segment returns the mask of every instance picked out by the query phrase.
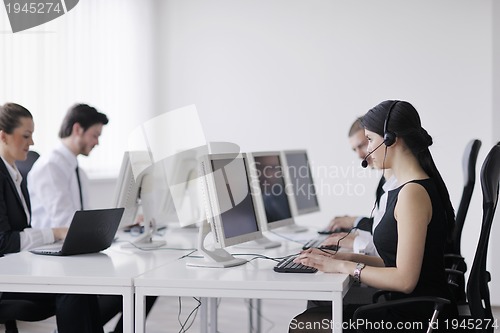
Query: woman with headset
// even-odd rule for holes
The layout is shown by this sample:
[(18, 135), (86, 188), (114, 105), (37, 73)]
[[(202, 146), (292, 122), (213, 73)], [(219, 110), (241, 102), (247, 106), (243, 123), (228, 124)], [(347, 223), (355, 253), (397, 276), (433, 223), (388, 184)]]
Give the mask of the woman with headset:
[[(398, 187), (388, 193), (386, 211), (373, 235), (375, 245), (380, 257), (349, 253), (336, 253), (314, 249), (306, 250), (297, 257), (295, 261), (325, 272), (351, 274), (356, 281), (372, 287), (389, 291), (389, 298), (393, 300), (419, 296), (435, 296), (445, 298), (452, 302), (440, 312), (439, 321), (455, 316), (457, 312), (456, 305), (448, 288), (444, 265), (444, 246), (454, 222), (454, 213), (446, 186), (435, 164), (428, 148), (432, 143), (432, 138), (421, 125), (419, 114), (410, 103), (403, 101), (384, 101), (367, 112), (362, 121), (369, 144), (368, 149), (375, 167), (382, 170), (391, 168), (398, 181)], [(422, 323), (422, 328), (425, 332), (433, 312), (433, 303), (423, 302), (410, 305), (368, 312), (363, 315), (364, 321), (380, 325), (381, 321), (394, 323), (393, 328), (399, 323)], [(294, 318), (290, 325), (290, 332), (312, 332), (315, 330), (301, 330), (299, 323), (321, 322), (325, 319), (331, 319), (331, 308), (312, 308)], [(356, 306), (346, 306), (344, 310), (344, 322), (352, 318)], [(324, 327), (326, 331), (331, 331), (331, 327)], [(387, 324), (384, 331), (389, 331)]]
[[(29, 148), (33, 143), (32, 136), (34, 129), (34, 123), (31, 113), (23, 107), (14, 103), (8, 103), (0, 107), (0, 255), (27, 250), (42, 245), (52, 243), (56, 240), (65, 238), (68, 228), (56, 228), (35, 230), (30, 227), (30, 203), (27, 189), (17, 168), (15, 162), (26, 159)], [(59, 333), (103, 333), (96, 295), (78, 295), (4, 292), (0, 294), (0, 303), (7, 300), (11, 301), (15, 300), (36, 304), (43, 313), (55, 313)], [(39, 317), (33, 313), (33, 317)], [(16, 311), (11, 308), (10, 312)]]

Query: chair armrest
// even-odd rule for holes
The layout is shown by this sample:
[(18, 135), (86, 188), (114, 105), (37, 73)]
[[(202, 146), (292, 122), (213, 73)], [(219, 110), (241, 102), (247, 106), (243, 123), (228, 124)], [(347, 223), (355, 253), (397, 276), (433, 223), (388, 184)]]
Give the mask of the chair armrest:
[(449, 253), (448, 254), (444, 254), (445, 264), (446, 268), (458, 269), (464, 272), (467, 270), (467, 265), (466, 265), (464, 257), (461, 256), (461, 255)]
[(448, 268), (444, 270), (447, 273), (448, 277), (447, 281), (448, 285), (454, 288), (459, 288), (459, 282), (464, 275), (464, 271)]
[(463, 260), (465, 259), (460, 255), (451, 253), (446, 253), (445, 255), (444, 253), (444, 258), (446, 259)]
[(384, 296), (390, 292), (386, 290), (378, 290), (373, 294), (372, 299), (372, 303), (376, 303), (378, 302), (380, 297)]

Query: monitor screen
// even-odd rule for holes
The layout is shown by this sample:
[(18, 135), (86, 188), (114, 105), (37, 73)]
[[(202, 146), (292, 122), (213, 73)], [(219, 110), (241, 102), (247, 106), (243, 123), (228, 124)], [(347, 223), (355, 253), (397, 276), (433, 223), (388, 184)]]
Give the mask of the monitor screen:
[[(204, 156), (201, 160), (200, 164), (202, 192), (207, 223), (201, 223), (199, 229), (198, 250), (203, 256), (203, 260), (195, 260), (187, 262), (187, 266), (216, 267), (229, 267), (247, 263), (246, 259), (234, 257), (225, 250), (226, 247), (260, 239), (263, 237), (257, 218), (257, 213), (254, 203), (250, 185), (250, 177), (247, 166), (246, 154), (242, 153), (225, 154), (212, 154)], [(205, 239), (211, 229), (214, 240), (218, 247), (205, 246)]]
[(119, 228), (125, 228), (135, 223), (140, 201), (140, 192), (142, 181), (147, 169), (151, 164), (151, 160), (148, 153), (144, 151), (127, 152), (124, 153), (120, 170), (115, 189), (114, 200), (114, 207), (118, 208), (123, 207), (125, 209)]
[(307, 153), (305, 150), (300, 150), (296, 151), (285, 151), (284, 154), (286, 159), (288, 179), (290, 183), (296, 208), (296, 214), (299, 215), (312, 212), (319, 211), (319, 204), (316, 191), (313, 180)]
[(144, 231), (142, 235), (129, 244), (125, 243), (122, 247), (156, 248), (164, 245), (166, 241), (160, 240), (153, 240), (152, 236), (157, 229), (157, 223), (163, 219), (159, 212), (158, 207), (165, 205), (161, 202), (164, 198), (158, 195), (164, 187), (161, 183), (155, 180), (155, 166), (152, 162), (150, 155), (147, 151), (128, 151), (124, 153), (122, 163), (115, 190), (114, 207), (119, 208), (125, 208), (119, 227), (119, 229), (125, 229), (135, 224), (138, 216), (139, 207), (142, 207)]
[(165, 158), (155, 163), (154, 178), (155, 186), (158, 190), (156, 194), (158, 204), (156, 210), (161, 222), (177, 222), (182, 226), (186, 226), (203, 221), (203, 206), (199, 194), (201, 190), (199, 187), (197, 150), (193, 149), (184, 151)]
[(214, 172), (220, 175), (215, 177), (215, 186), (217, 193), (219, 204), (221, 208), (220, 220), (222, 224), (222, 229), (226, 240), (259, 231), (256, 215), (247, 175), (247, 170), (243, 158), (234, 160), (228, 159), (217, 159), (211, 161)]
[(287, 225), (294, 224), (292, 217), (290, 205), (285, 185), (285, 181), (282, 167), (281, 158), (279, 152), (257, 152), (252, 153), (254, 168), (258, 182), (265, 215), (265, 219), (267, 222), (267, 230)]

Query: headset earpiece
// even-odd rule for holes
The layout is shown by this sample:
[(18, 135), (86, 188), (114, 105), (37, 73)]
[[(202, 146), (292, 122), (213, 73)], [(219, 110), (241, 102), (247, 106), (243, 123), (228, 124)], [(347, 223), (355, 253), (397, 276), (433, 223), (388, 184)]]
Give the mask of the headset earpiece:
[(394, 101), (391, 106), (387, 114), (386, 118), (384, 122), (384, 144), (388, 147), (394, 144), (396, 140), (397, 135), (393, 132), (389, 131), (388, 126), (390, 115), (394, 107), (398, 102), (399, 101)]
[(392, 132), (386, 132), (384, 135), (384, 142), (387, 147), (388, 147), (394, 144), (396, 140), (396, 135)]

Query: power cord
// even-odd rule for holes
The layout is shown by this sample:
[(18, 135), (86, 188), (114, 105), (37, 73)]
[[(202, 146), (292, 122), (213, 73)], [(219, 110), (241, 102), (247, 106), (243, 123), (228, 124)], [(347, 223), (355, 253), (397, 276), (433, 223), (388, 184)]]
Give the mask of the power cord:
[(290, 257), (298, 255), (299, 253), (294, 254), (285, 256), (283, 257), (271, 257), (260, 254), (250, 253), (238, 253), (234, 254), (231, 255), (235, 256), (255, 256), (252, 258), (248, 259), (248, 262), (252, 261), (256, 259), (261, 259), (272, 260), (278, 262), (282, 261), (280, 260), (286, 259)]
[[(195, 320), (199, 309), (201, 305), (201, 302), (199, 298), (193, 297), (193, 299), (197, 301), (198, 304), (195, 307), (189, 314), (186, 319), (182, 322), (180, 317), (182, 313), (182, 298), (178, 296), (179, 310), (178, 315), (177, 317), (178, 321), (181, 326), (179, 333), (184, 333), (188, 331), (191, 327), (193, 325), (194, 321)], [(193, 316), (190, 323), (188, 325), (189, 319)]]

